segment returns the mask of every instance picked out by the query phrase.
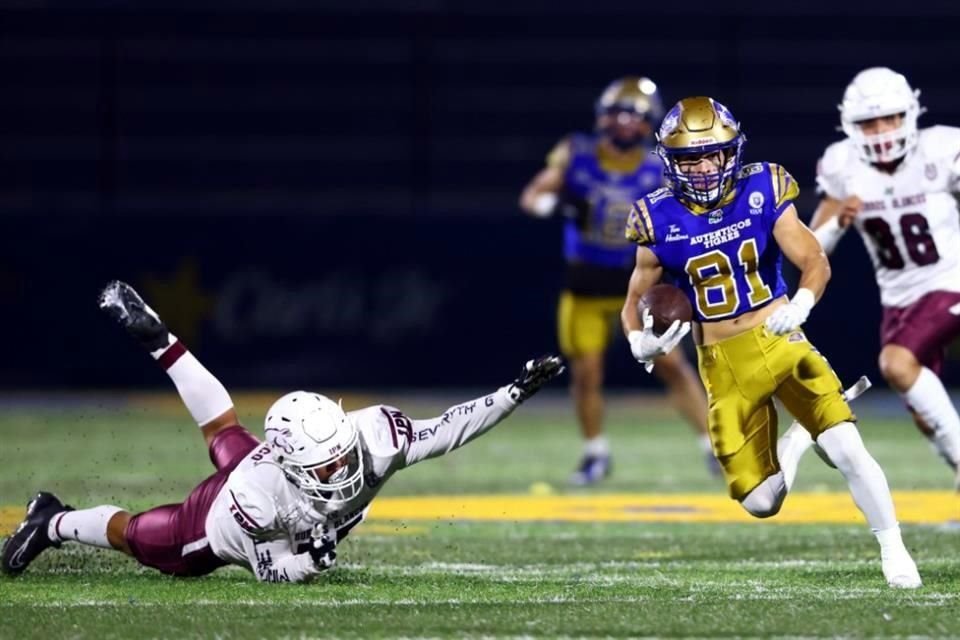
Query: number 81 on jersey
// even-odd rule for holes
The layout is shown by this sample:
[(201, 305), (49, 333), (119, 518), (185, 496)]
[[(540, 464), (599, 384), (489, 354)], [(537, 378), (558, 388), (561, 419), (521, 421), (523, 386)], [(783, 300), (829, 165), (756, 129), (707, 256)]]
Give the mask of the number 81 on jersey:
[(685, 266), (685, 270), (696, 293), (696, 305), (699, 312), (704, 318), (711, 319), (726, 317), (737, 312), (741, 305), (740, 292), (736, 282), (738, 277), (743, 278), (747, 288), (746, 292), (751, 308), (769, 301), (773, 296), (770, 287), (763, 282), (758, 271), (759, 265), (759, 254), (755, 238), (750, 238), (741, 243), (736, 253), (736, 258), (740, 268), (735, 271), (730, 258), (726, 253), (717, 249), (688, 259)]

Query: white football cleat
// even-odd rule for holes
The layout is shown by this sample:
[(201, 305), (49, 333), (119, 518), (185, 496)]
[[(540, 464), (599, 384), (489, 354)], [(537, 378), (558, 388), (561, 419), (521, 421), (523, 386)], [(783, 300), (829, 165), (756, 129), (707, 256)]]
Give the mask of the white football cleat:
[(887, 583), (891, 588), (906, 589), (915, 589), (922, 586), (922, 581), (916, 566), (909, 553), (904, 550), (902, 553), (898, 553), (887, 558), (882, 558), (882, 570)]

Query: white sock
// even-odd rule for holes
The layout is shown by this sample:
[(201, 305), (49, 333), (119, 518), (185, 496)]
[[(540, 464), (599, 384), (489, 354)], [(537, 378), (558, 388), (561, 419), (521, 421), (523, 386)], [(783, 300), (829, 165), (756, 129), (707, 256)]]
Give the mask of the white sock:
[(939, 377), (928, 368), (923, 367), (915, 383), (903, 394), (903, 398), (934, 432), (930, 439), (940, 456), (955, 469), (960, 463), (960, 418)]
[(902, 540), (900, 528), (896, 523), (893, 527), (879, 531), (875, 530), (874, 533), (880, 545), (881, 551), (881, 558), (884, 559), (907, 553), (908, 553)]
[(172, 345), (155, 356), (159, 363), (165, 370), (174, 383), (183, 402), (197, 424), (203, 426), (233, 407), (232, 400), (222, 383), (205, 368), (180, 342), (176, 341)]
[(866, 449), (855, 425), (849, 422), (843, 422), (828, 429), (818, 437), (817, 442), (846, 480), (855, 503), (862, 512), (874, 532), (884, 531), (897, 527), (897, 522), (893, 502), (885, 476), (879, 465)]
[(584, 443), (584, 453), (588, 456), (601, 457), (609, 455), (609, 443), (605, 436), (600, 435), (587, 440)]
[(779, 439), (777, 443), (777, 454), (784, 477), (784, 482), (788, 492), (791, 488), (795, 479), (799, 462), (803, 455), (813, 444), (812, 438), (807, 430), (795, 420)]
[(698, 437), (698, 442), (701, 449), (703, 453), (713, 455), (712, 445), (708, 434), (703, 434)]
[(51, 541), (75, 541), (88, 545), (109, 549), (113, 548), (108, 541), (107, 532), (107, 527), (110, 520), (115, 514), (124, 510), (115, 506), (104, 505), (88, 509), (71, 511), (62, 513), (54, 516), (49, 523), (47, 534)]

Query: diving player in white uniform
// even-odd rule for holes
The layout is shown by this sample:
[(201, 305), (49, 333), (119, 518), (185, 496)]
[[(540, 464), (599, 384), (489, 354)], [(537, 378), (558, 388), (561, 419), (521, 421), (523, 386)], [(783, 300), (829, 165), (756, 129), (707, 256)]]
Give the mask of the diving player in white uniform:
[(114, 281), (101, 293), (100, 306), (138, 339), (170, 376), (188, 410), (200, 427), (217, 471), (195, 488), (183, 503), (162, 506), (135, 515), (111, 504), (76, 511), (44, 491), (29, 503), (25, 520), (3, 545), (0, 568), (9, 575), (19, 575), (44, 549), (69, 541), (126, 552), (142, 564), (176, 576), (200, 576), (231, 563), (246, 567), (262, 582), (305, 582), (335, 564), (337, 544), (366, 516), (370, 504), (388, 478), (400, 469), (458, 448), (495, 426), (544, 384), (564, 370), (560, 357), (546, 356), (527, 362), (519, 379), (487, 395), (452, 407), (439, 417), (415, 421), (394, 407), (377, 405), (346, 413), (337, 402), (319, 394), (299, 390), (279, 398), (267, 412), (263, 442), (241, 426), (227, 390), (181, 343), (129, 285)]

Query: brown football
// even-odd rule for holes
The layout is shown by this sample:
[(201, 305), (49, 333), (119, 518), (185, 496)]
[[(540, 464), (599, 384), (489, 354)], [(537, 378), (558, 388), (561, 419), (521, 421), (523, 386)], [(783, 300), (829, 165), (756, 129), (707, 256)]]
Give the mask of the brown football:
[(643, 308), (649, 308), (654, 321), (653, 331), (658, 335), (666, 331), (675, 320), (686, 322), (692, 320), (692, 307), (685, 293), (679, 288), (669, 284), (662, 283), (653, 286), (642, 295), (637, 308), (642, 320)]

